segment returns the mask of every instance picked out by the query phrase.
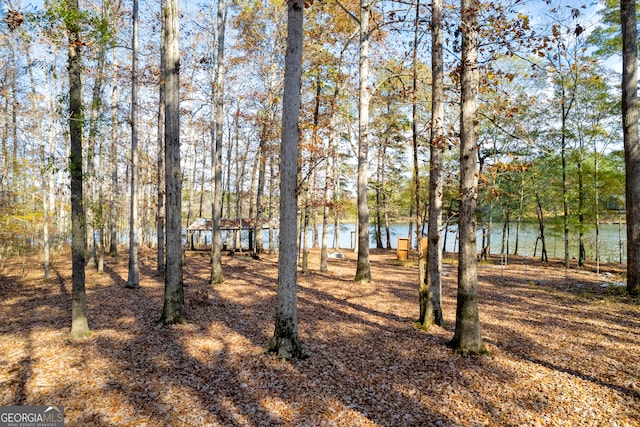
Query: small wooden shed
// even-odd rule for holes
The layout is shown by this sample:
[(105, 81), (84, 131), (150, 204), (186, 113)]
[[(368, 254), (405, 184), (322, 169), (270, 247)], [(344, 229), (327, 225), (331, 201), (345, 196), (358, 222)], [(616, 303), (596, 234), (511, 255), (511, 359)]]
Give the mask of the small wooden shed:
[[(249, 250), (253, 249), (253, 238), (255, 230), (255, 220), (251, 218), (244, 218), (236, 219), (222, 218), (220, 221), (220, 231), (249, 231)], [(195, 250), (194, 237), (197, 233), (203, 233), (212, 232), (213, 228), (213, 220), (210, 218), (199, 218), (187, 227), (188, 247), (189, 250)], [(263, 228), (269, 228), (269, 222), (265, 222)]]

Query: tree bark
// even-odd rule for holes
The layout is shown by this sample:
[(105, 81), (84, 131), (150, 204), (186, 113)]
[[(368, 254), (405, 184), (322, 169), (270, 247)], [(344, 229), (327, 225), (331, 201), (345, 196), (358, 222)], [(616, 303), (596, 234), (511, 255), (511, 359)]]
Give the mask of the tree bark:
[[(419, 169), (419, 149), (417, 119), (418, 102), (417, 97), (417, 42), (419, 38), (420, 0), (418, 0), (416, 6), (413, 53), (413, 76), (412, 125), (413, 167), (414, 197), (412, 201), (412, 208), (415, 207), (415, 217), (416, 229), (415, 234), (417, 243), (418, 263), (419, 307), (419, 317), (417, 321), (419, 326), (428, 329), (433, 322), (433, 311), (432, 296), (428, 281), (426, 280), (428, 273), (421, 242), (422, 230), (420, 226), (421, 208), (421, 187)], [(432, 98), (432, 126), (434, 122), (436, 112), (434, 108), (438, 61), (438, 57), (435, 56), (438, 30), (438, 9), (439, 0), (432, 0), (432, 7), (432, 90), (434, 94)], [(431, 217), (429, 217), (429, 230), (431, 230)], [(430, 183), (434, 172), (430, 171)], [(412, 241), (411, 231), (409, 233), (409, 241)], [(431, 206), (431, 193), (429, 199), (429, 206)], [(434, 161), (432, 152), (430, 162)], [(434, 129), (432, 128), (432, 139), (434, 136)]]
[(600, 204), (599, 199), (599, 153), (597, 147), (596, 140), (594, 138), (594, 185), (593, 185), (595, 193), (594, 195), (595, 203), (595, 258), (597, 267), (597, 271), (598, 277), (600, 274), (600, 231), (599, 208)]
[[(104, 187), (102, 182), (100, 179), (98, 186), (98, 198), (97, 200), (98, 212), (100, 212), (100, 218), (96, 243), (96, 251), (97, 273), (104, 273), (104, 261), (106, 237), (105, 231), (106, 231), (105, 223), (106, 217), (104, 214)], [(105, 158), (104, 139), (101, 138), (98, 146), (99, 160), (98, 168), (99, 172), (99, 176), (102, 176), (106, 168), (105, 164), (106, 162)]]
[(623, 51), (622, 91), (622, 113), (626, 174), (627, 270), (627, 292), (634, 297), (640, 295), (640, 216), (638, 202), (640, 198), (640, 145), (638, 133), (638, 103), (637, 96), (638, 64), (637, 49), (638, 38), (636, 20), (635, 0), (620, 0), (621, 12)]
[(276, 352), (278, 357), (286, 359), (304, 357), (305, 353), (298, 336), (297, 287), (297, 268), (296, 264), (297, 246), (297, 198), (298, 152), (298, 122), (300, 106), (300, 92), (301, 88), (304, 2), (300, 0), (290, 0), (288, 6), (287, 47), (285, 59), (285, 69), (280, 160), (280, 235), (278, 269), (277, 307), (274, 334), (266, 350)]
[(359, 31), (360, 37), (359, 60), (359, 128), (358, 151), (357, 182), (357, 210), (358, 222), (357, 267), (354, 282), (371, 282), (371, 274), (369, 256), (369, 212), (367, 196), (368, 184), (368, 176), (369, 112), (370, 96), (368, 75), (369, 71), (369, 40), (370, 36), (369, 21), (371, 5), (370, 0), (360, 0), (360, 22)]
[(159, 326), (179, 323), (183, 324), (187, 322), (186, 310), (184, 300), (181, 233), (181, 204), (182, 176), (180, 164), (179, 87), (180, 56), (179, 49), (179, 13), (177, 0), (167, 0), (163, 11), (165, 26), (163, 30), (166, 48), (163, 69), (165, 84), (165, 154), (167, 239), (166, 246), (166, 268), (163, 313), (158, 322)]
[(319, 71), (316, 80), (316, 90), (314, 103), (313, 126), (313, 145), (310, 159), (310, 163), (313, 168), (311, 179), (312, 184), (310, 194), (311, 198), (312, 232), (312, 248), (319, 248), (318, 211), (317, 195), (316, 193), (318, 185), (318, 167), (319, 149), (318, 133), (320, 112), (322, 88), (320, 80), (320, 75)]
[(308, 274), (309, 272), (308, 262), (309, 258), (308, 231), (309, 233), (309, 219), (310, 211), (309, 207), (310, 201), (310, 187), (308, 179), (302, 189), (304, 195), (303, 207), (301, 210), (301, 215), (300, 219), (301, 227), (301, 248), (302, 256), (301, 265), (303, 274)]
[(564, 260), (565, 268), (570, 268), (569, 240), (569, 223), (568, 200), (567, 170), (566, 161), (566, 120), (568, 112), (565, 102), (565, 95), (564, 80), (562, 83), (562, 118), (561, 141), (561, 154), (562, 176), (562, 192), (563, 214), (563, 225), (564, 247)]
[(458, 288), (455, 333), (450, 345), (453, 349), (465, 355), (483, 353), (485, 349), (482, 338), (478, 310), (476, 243), (476, 216), (478, 181), (478, 167), (476, 123), (479, 76), (478, 67), (478, 33), (477, 14), (480, 6), (478, 0), (461, 0), (462, 59), (461, 68), (461, 107), (460, 130), (460, 194), (461, 200), (459, 225), (460, 243), (458, 266)]
[[(443, 255), (441, 234), (442, 226), (443, 182), (442, 172), (443, 168), (444, 134), (444, 70), (443, 47), (443, 23), (442, 0), (432, 0), (432, 109), (430, 151), (429, 184), (428, 239), (426, 262), (426, 273), (423, 280), (421, 296), (421, 324), (425, 327), (429, 327), (432, 322), (440, 326), (444, 326), (441, 298), (441, 282)], [(416, 217), (417, 222), (420, 217), (419, 212)]]
[(222, 158), (223, 136), (224, 92), (224, 76), (225, 72), (224, 63), (224, 52), (226, 17), (226, 0), (218, 0), (217, 5), (217, 60), (214, 87), (214, 104), (216, 109), (214, 138), (215, 142), (214, 153), (212, 160), (212, 174), (214, 178), (214, 190), (212, 206), (213, 229), (212, 234), (211, 271), (210, 284), (222, 283), (224, 279), (222, 267), (222, 239), (220, 227), (220, 221), (222, 213), (222, 199), (223, 195), (222, 186)]
[(583, 161), (582, 157), (583, 155), (582, 138), (580, 137), (579, 157), (577, 166), (578, 168), (578, 209), (579, 231), (579, 243), (578, 266), (583, 267), (586, 260), (586, 253), (584, 232), (585, 226), (584, 210), (585, 198), (585, 193), (583, 181)]
[(268, 213), (269, 229), (268, 233), (269, 247), (269, 254), (271, 255), (275, 254), (275, 232), (272, 219), (273, 219), (273, 196), (275, 185), (274, 183), (275, 179), (275, 161), (274, 156), (270, 156), (269, 161), (270, 174), (269, 175), (269, 194)]
[(110, 149), (111, 179), (111, 183), (112, 191), (109, 192), (109, 219), (110, 243), (109, 254), (113, 257), (117, 256), (118, 233), (117, 226), (117, 219), (118, 213), (116, 197), (116, 190), (118, 187), (118, 130), (119, 126), (118, 117), (118, 104), (119, 92), (117, 79), (118, 71), (117, 56), (114, 51), (114, 57), (112, 65), (112, 84), (111, 107), (111, 145)]
[(83, 176), (82, 141), (84, 120), (82, 102), (82, 70), (80, 26), (76, 19), (79, 9), (78, 0), (68, 0), (67, 6), (72, 15), (66, 21), (68, 33), (69, 111), (70, 158), (69, 165), (71, 183), (72, 241), (72, 321), (69, 339), (79, 339), (90, 336), (87, 314), (85, 287), (86, 222), (83, 203)]
[[(157, 118), (157, 201), (156, 224), (157, 252), (156, 269), (158, 274), (163, 275), (165, 274), (165, 205), (165, 147), (164, 132), (165, 110), (165, 87), (164, 74), (161, 68), (159, 77), (159, 100)], [(161, 67), (165, 60), (166, 42), (165, 38), (161, 34), (160, 49)], [(165, 9), (165, 0), (161, 0), (161, 10)], [(163, 13), (161, 18), (163, 22), (162, 27), (166, 25), (164, 21), (166, 15)]]
[(382, 211), (383, 209), (382, 205), (383, 201), (382, 194), (383, 189), (382, 174), (384, 156), (380, 146), (379, 145), (377, 156), (377, 164), (375, 188), (375, 229), (376, 249), (383, 249), (382, 234)]
[(137, 107), (137, 92), (138, 88), (137, 79), (138, 47), (138, 0), (133, 0), (133, 5), (132, 18), (133, 22), (132, 29), (132, 54), (131, 77), (131, 114), (130, 118), (131, 132), (131, 163), (130, 186), (130, 210), (129, 233), (129, 255), (127, 288), (135, 289), (139, 288), (138, 241), (138, 165), (138, 154)]

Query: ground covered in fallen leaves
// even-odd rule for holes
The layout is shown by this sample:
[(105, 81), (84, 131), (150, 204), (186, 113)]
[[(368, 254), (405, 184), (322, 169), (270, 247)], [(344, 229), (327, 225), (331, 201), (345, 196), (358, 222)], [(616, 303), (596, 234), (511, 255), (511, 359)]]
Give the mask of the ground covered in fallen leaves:
[(624, 271), (609, 264), (596, 274), (594, 267), (565, 270), (558, 262), (544, 265), (529, 259), (513, 258), (479, 263), (480, 314), (488, 355), (463, 358), (444, 345), (452, 337), (455, 320), (456, 268), (454, 260), (446, 261), (443, 294), (446, 327), (422, 331), (413, 325), (418, 313), (416, 262), (396, 262), (395, 251), (371, 251), (372, 284), (354, 285), (355, 257), (347, 251), (342, 259), (330, 259), (330, 273), (318, 273), (318, 252), (311, 253), (311, 274), (299, 275), (299, 331), (310, 358), (285, 362), (261, 352), (273, 333), (277, 279), (277, 258), (262, 254), (260, 261), (240, 254), (223, 258), (225, 284), (208, 286), (208, 254), (193, 252), (187, 253), (184, 277), (189, 325), (158, 329), (154, 326), (162, 310), (163, 279), (154, 273), (154, 253), (141, 253), (141, 289), (126, 289), (127, 256), (107, 259), (104, 274), (87, 271), (87, 297), (91, 337), (77, 342), (66, 341), (70, 325), (71, 281), (69, 255), (56, 259), (52, 279), (44, 281), (38, 259), (16, 259), (0, 271), (0, 405), (64, 405), (67, 426), (519, 426), (640, 426), (640, 304), (613, 284), (622, 281)]

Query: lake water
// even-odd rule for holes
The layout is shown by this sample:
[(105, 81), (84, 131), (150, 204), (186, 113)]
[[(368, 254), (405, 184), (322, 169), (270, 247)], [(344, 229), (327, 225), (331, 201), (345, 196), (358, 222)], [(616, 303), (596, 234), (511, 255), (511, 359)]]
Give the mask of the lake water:
[[(619, 224), (601, 224), (600, 229), (599, 247), (601, 261), (608, 262), (620, 262), (620, 242), (622, 242), (622, 260), (626, 263), (626, 230), (623, 223), (621, 237), (619, 233)], [(537, 223), (522, 223), (520, 227), (518, 249), (518, 254), (524, 256), (533, 256), (539, 231)], [(548, 256), (552, 258), (564, 258), (564, 243), (562, 233), (547, 227), (545, 234)], [(353, 249), (356, 238), (354, 223), (340, 224), (339, 239), (340, 250)], [(493, 223), (491, 237), (491, 254), (502, 254), (502, 223)], [(391, 247), (396, 250), (398, 238), (408, 238), (409, 223), (391, 225), (389, 229), (391, 237)], [(456, 224), (448, 227), (446, 238), (443, 234), (443, 240), (446, 244), (445, 252), (458, 252), (457, 228)], [(587, 259), (595, 260), (595, 229), (585, 232), (585, 246), (587, 254)], [(578, 234), (573, 232), (570, 236), (570, 257), (578, 258)], [(516, 236), (516, 225), (512, 223), (509, 235), (508, 254), (514, 254)], [(329, 224), (328, 233), (328, 243), (331, 248), (334, 241), (334, 226)], [(370, 226), (370, 248), (376, 247), (375, 228)], [(482, 231), (478, 228), (477, 237), (478, 253), (482, 248)], [(246, 230), (242, 235), (242, 246), (248, 246), (248, 236)], [(264, 248), (268, 247), (268, 231), (264, 230), (263, 235)], [(312, 233), (310, 227), (307, 234), (308, 246), (312, 246)], [(383, 247), (387, 247), (385, 228), (383, 227), (382, 236)], [(206, 239), (206, 244), (211, 242), (210, 233), (200, 239)], [(540, 256), (541, 245), (539, 241), (535, 256)], [(322, 228), (320, 224), (318, 238), (320, 243)], [(412, 242), (415, 242), (415, 233), (412, 237)]]
[[(623, 262), (626, 262), (626, 229), (623, 223), (622, 228), (622, 236), (619, 238), (619, 224), (600, 224), (599, 249), (601, 261), (608, 262), (616, 262), (620, 260), (620, 241), (622, 239)], [(518, 254), (524, 256), (533, 256), (537, 237), (539, 236), (538, 223), (521, 223), (519, 235)], [(545, 229), (545, 235), (548, 256), (552, 258), (564, 258), (564, 241), (562, 233)], [(353, 248), (356, 237), (355, 232), (355, 224), (340, 224), (339, 244), (341, 248)], [(502, 223), (496, 223), (492, 225), (491, 240), (491, 254), (500, 254), (502, 247)], [(398, 238), (408, 238), (409, 224), (394, 224), (389, 227), (391, 238), (391, 247), (396, 249)], [(457, 231), (457, 226), (448, 226), (446, 240), (445, 251), (450, 252), (457, 252), (458, 248)], [(588, 259), (595, 259), (595, 229), (585, 232), (585, 246)], [(578, 258), (578, 234), (573, 232), (570, 236), (570, 256)], [(508, 253), (513, 254), (515, 248), (516, 234), (516, 225), (512, 222), (509, 236)], [(375, 229), (372, 225), (370, 229), (370, 247), (376, 247)], [(331, 246), (334, 239), (334, 228), (331, 224), (328, 229), (328, 241)], [(477, 235), (478, 253), (482, 248), (482, 232), (479, 228)], [(385, 230), (383, 226), (382, 233), (383, 247), (387, 246)], [(540, 256), (541, 242), (538, 242), (536, 256)], [(308, 240), (310, 246), (312, 237), (309, 231)], [(265, 232), (265, 248), (267, 244), (267, 236)], [(415, 243), (415, 233), (411, 240)]]

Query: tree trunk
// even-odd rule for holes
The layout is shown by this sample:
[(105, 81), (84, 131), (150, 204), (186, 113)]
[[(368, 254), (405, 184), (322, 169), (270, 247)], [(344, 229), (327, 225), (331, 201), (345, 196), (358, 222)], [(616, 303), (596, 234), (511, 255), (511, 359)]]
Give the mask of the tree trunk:
[(102, 49), (99, 53), (98, 64), (96, 68), (96, 75), (93, 90), (89, 121), (89, 136), (87, 140), (87, 151), (86, 162), (87, 168), (84, 181), (84, 203), (85, 207), (87, 239), (86, 265), (91, 268), (96, 268), (96, 239), (95, 227), (98, 221), (96, 217), (95, 195), (96, 177), (95, 159), (96, 141), (98, 134), (98, 125), (101, 106), (102, 78), (104, 63), (104, 53)]
[(369, 212), (367, 196), (368, 184), (368, 173), (369, 115), (370, 93), (368, 85), (369, 63), (369, 40), (370, 36), (369, 21), (371, 5), (370, 0), (360, 0), (360, 22), (359, 31), (360, 37), (359, 60), (359, 128), (358, 151), (357, 182), (358, 251), (357, 267), (354, 282), (371, 282), (371, 276), (369, 256)]
[(189, 148), (185, 162), (185, 168), (189, 163), (191, 167), (186, 169), (189, 171), (184, 173), (188, 190), (187, 205), (187, 220), (186, 222), (188, 225), (192, 223), (194, 219), (193, 208), (194, 210), (193, 201), (195, 198), (195, 186), (196, 164), (196, 153), (197, 139), (192, 137), (192, 141), (188, 144)]
[[(415, 202), (413, 198), (410, 203), (408, 228), (407, 237), (409, 241), (409, 246), (412, 247), (414, 240), (414, 228), (415, 217), (414, 206)], [(423, 275), (419, 272), (419, 276)]]
[(596, 143), (594, 138), (594, 185), (595, 221), (595, 258), (597, 267), (597, 271), (598, 277), (600, 274), (600, 240), (599, 207), (600, 203), (599, 202), (599, 160), (598, 158), (599, 154)]
[(316, 193), (318, 185), (318, 172), (320, 145), (318, 138), (318, 134), (320, 111), (322, 90), (322, 86), (320, 80), (320, 75), (319, 71), (316, 80), (316, 90), (314, 103), (313, 126), (313, 145), (310, 158), (310, 163), (313, 168), (311, 179), (311, 194), (310, 192), (311, 200), (312, 244), (313, 248), (319, 248), (318, 212), (317, 193)]
[[(98, 234), (96, 244), (96, 251), (97, 273), (104, 273), (104, 261), (106, 237), (105, 232), (105, 223), (106, 217), (104, 214), (104, 191), (102, 181), (99, 179), (98, 188), (98, 201), (97, 199), (98, 212), (100, 212), (100, 219), (98, 227)], [(101, 177), (105, 169), (104, 141), (101, 137), (98, 150), (100, 160), (98, 165), (99, 175)]]
[(516, 227), (516, 232), (514, 248), (514, 255), (517, 256), (519, 251), (519, 244), (520, 228), (521, 224), (524, 205), (524, 172), (522, 169), (520, 172), (519, 201), (518, 214), (517, 220)]
[(273, 200), (275, 173), (275, 161), (274, 156), (270, 156), (269, 161), (270, 174), (269, 179), (269, 203), (268, 210), (269, 230), (268, 234), (269, 244), (269, 254), (271, 255), (275, 254), (275, 231), (273, 225)]
[[(20, 182), (20, 173), (18, 157), (18, 149), (19, 145), (18, 138), (18, 129), (17, 120), (19, 104), (17, 90), (17, 80), (18, 68), (16, 65), (15, 38), (13, 32), (9, 37), (9, 58), (10, 68), (9, 84), (11, 91), (11, 138), (12, 142), (11, 167), (11, 174), (13, 187), (17, 188), (21, 187)], [(9, 119), (7, 118), (5, 122), (5, 126), (6, 138), (8, 134)], [(9, 97), (5, 95), (7, 102), (5, 112), (9, 111), (8, 110)]]
[[(321, 261), (320, 271), (324, 272), (328, 271), (328, 218), (332, 199), (336, 202), (337, 187), (334, 178), (335, 169), (337, 169), (335, 163), (337, 147), (337, 141), (338, 135), (336, 129), (336, 106), (337, 100), (340, 90), (339, 84), (337, 84), (334, 90), (330, 105), (329, 132), (326, 163), (323, 215), (323, 223)], [(334, 249), (339, 250), (338, 245), (338, 237), (337, 214), (334, 225), (334, 240), (333, 245)], [(342, 57), (340, 63), (340, 70), (342, 65)], [(334, 216), (337, 211), (334, 210)]]
[(288, 6), (287, 47), (285, 59), (285, 68), (281, 142), (280, 155), (280, 235), (278, 269), (277, 307), (274, 334), (267, 348), (268, 351), (276, 352), (279, 357), (285, 359), (305, 357), (305, 353), (298, 336), (297, 285), (297, 268), (296, 264), (297, 244), (297, 214), (298, 138), (298, 125), (302, 67), (303, 23), (304, 4), (302, 0), (290, 0)]
[[(422, 283), (421, 303), (424, 307), (421, 311), (421, 324), (428, 328), (432, 322), (440, 326), (444, 326), (441, 298), (441, 282), (443, 251), (443, 245), (441, 236), (442, 228), (443, 184), (442, 172), (443, 168), (444, 132), (444, 78), (442, 14), (442, 0), (432, 0), (432, 109), (430, 151), (429, 186), (428, 235), (428, 241), (426, 261), (426, 273)], [(421, 217), (417, 214), (416, 221)], [(413, 163), (417, 163), (416, 156)], [(420, 199), (416, 195), (416, 201)], [(417, 174), (417, 164), (415, 168)]]
[[(165, 172), (165, 149), (164, 132), (165, 110), (165, 89), (164, 72), (160, 69), (159, 94), (159, 100), (157, 118), (157, 204), (156, 221), (157, 255), (156, 269), (158, 274), (164, 276), (165, 272)], [(166, 42), (165, 37), (161, 35), (160, 48), (161, 67), (165, 60)], [(165, 0), (161, 0), (161, 10), (165, 9)], [(166, 25), (164, 22), (165, 14), (163, 13), (160, 18), (163, 20), (162, 27)]]
[[(5, 101), (3, 106), (4, 126), (2, 126), (2, 133), (0, 137), (1, 141), (0, 169), (0, 173), (3, 176), (9, 176), (9, 167), (8, 136), (8, 122), (9, 124), (8, 115), (8, 97), (4, 97)], [(5, 191), (5, 183), (8, 184), (7, 179), (0, 179), (0, 202), (4, 202), (8, 195)]]
[[(51, 192), (53, 191), (53, 187), (49, 185), (51, 172), (48, 164), (50, 156), (54, 155), (53, 147), (47, 147), (42, 126), (42, 117), (39, 113), (36, 117), (36, 133), (42, 159), (42, 169), (41, 167), (42, 183), (43, 231), (43, 254), (44, 278), (49, 280), (51, 267), (50, 258), (51, 239), (50, 236), (50, 218), (51, 214), (50, 207)], [(31, 108), (34, 113), (38, 112), (36, 85), (33, 73), (33, 69), (30, 51), (30, 45), (27, 39), (24, 46), (27, 63), (27, 68), (31, 85)], [(53, 131), (49, 130), (50, 142), (54, 139), (53, 135)], [(50, 110), (55, 112), (55, 109)]]
[(205, 182), (205, 175), (204, 171), (206, 170), (207, 162), (207, 156), (205, 155), (207, 147), (207, 142), (205, 138), (203, 138), (203, 151), (201, 167), (200, 182), (199, 203), (198, 214), (198, 218), (205, 218), (204, 209)]
[[(321, 252), (320, 271), (325, 272), (329, 271), (328, 264), (328, 226), (329, 208), (331, 201), (332, 162), (333, 141), (334, 135), (333, 131), (330, 131), (327, 149), (327, 156), (325, 164), (325, 174), (324, 201), (322, 211), (322, 215)], [(331, 125), (329, 129), (333, 129)]]
[(302, 254), (301, 254), (304, 236), (303, 237), (304, 229), (304, 209), (301, 209), (299, 216), (297, 217), (298, 225), (297, 229), (298, 231), (297, 241), (298, 259), (298, 266), (302, 268)]
[(318, 174), (317, 169), (318, 161), (319, 160), (315, 159), (314, 166), (314, 170), (312, 176), (312, 185), (311, 198), (312, 203), (311, 208), (311, 213), (312, 239), (312, 248), (319, 248), (319, 212), (317, 196), (318, 178)]
[(320, 125), (320, 98), (322, 94), (322, 86), (320, 82), (320, 72), (317, 73), (315, 82), (316, 88), (313, 111), (313, 145), (311, 148), (310, 159), (309, 163), (313, 169), (311, 173), (311, 187), (309, 193), (311, 203), (310, 208), (311, 212), (308, 214), (311, 215), (310, 221), (312, 226), (311, 229), (312, 234), (311, 247), (316, 248), (320, 247), (318, 240), (318, 207), (316, 190), (318, 187), (318, 160), (320, 149), (318, 139), (318, 129)]
[(301, 211), (301, 225), (302, 237), (301, 242), (302, 260), (301, 265), (303, 274), (308, 274), (309, 272), (308, 259), (309, 261), (309, 250), (308, 239), (309, 227), (310, 207), (309, 209), (310, 201), (310, 191), (308, 181), (306, 185), (302, 190), (304, 193), (304, 206)]
[(578, 164), (578, 202), (579, 238), (579, 245), (578, 266), (583, 267), (586, 260), (586, 255), (584, 231), (585, 226), (584, 211), (585, 195), (583, 181), (583, 162), (582, 157), (583, 153), (582, 146), (582, 140), (580, 137), (580, 144)]
[[(382, 240), (380, 223), (382, 219), (384, 225), (385, 232), (386, 248), (391, 250), (391, 242), (388, 204), (386, 178), (386, 170), (385, 166), (389, 161), (387, 154), (387, 149), (389, 145), (389, 138), (385, 136), (383, 143), (381, 152), (379, 158), (380, 166), (378, 184), (378, 193), (381, 201), (378, 204), (378, 230), (380, 234), (380, 240)], [(391, 116), (391, 100), (389, 97), (387, 104), (387, 113)], [(380, 210), (382, 210), (382, 218), (380, 215)], [(409, 242), (409, 248), (412, 246)]]
[(568, 113), (566, 110), (564, 84), (563, 82), (562, 91), (562, 118), (561, 141), (561, 152), (562, 174), (562, 192), (563, 214), (563, 225), (564, 247), (564, 258), (565, 268), (570, 268), (569, 240), (569, 223), (568, 200), (568, 194), (566, 158), (566, 138), (565, 134), (566, 126), (566, 117)]
[(165, 26), (163, 30), (166, 48), (163, 69), (165, 86), (165, 154), (166, 192), (166, 216), (167, 220), (166, 229), (166, 268), (163, 313), (158, 322), (159, 326), (179, 323), (183, 324), (187, 322), (186, 310), (184, 300), (181, 233), (181, 205), (182, 175), (180, 165), (179, 86), (180, 55), (179, 50), (179, 13), (177, 0), (167, 0), (163, 11)]
[[(246, 154), (243, 156), (240, 155), (240, 141), (239, 134), (236, 132), (236, 139), (235, 143), (236, 151), (235, 174), (236, 174), (235, 187), (236, 198), (235, 203), (235, 218), (239, 220), (242, 218), (242, 200), (241, 196), (242, 182), (244, 176), (246, 161)], [(241, 238), (241, 231), (239, 230), (234, 232), (235, 236), (234, 249), (242, 251)]]
[(139, 289), (138, 242), (138, 167), (137, 98), (137, 74), (138, 52), (138, 0), (133, 0), (133, 8), (132, 17), (133, 21), (132, 42), (131, 90), (131, 114), (130, 118), (131, 130), (131, 164), (130, 187), (130, 210), (129, 233), (129, 255), (127, 288)]
[[(483, 251), (488, 258), (491, 254), (491, 242), (493, 227), (493, 203), (494, 199), (492, 198), (489, 203), (489, 214), (487, 232), (487, 236), (486, 249), (485, 251), (483, 247)], [(493, 174), (491, 176), (491, 183), (492, 187), (495, 184)]]
[[(232, 160), (233, 148), (236, 147), (236, 159), (238, 155), (239, 126), (240, 106), (238, 102), (234, 116), (234, 122), (235, 126), (233, 128), (234, 135), (233, 139), (229, 134), (227, 153), (226, 176), (225, 191), (227, 196), (226, 209), (226, 218), (231, 219), (231, 180)], [(225, 245), (227, 249), (231, 248), (232, 233), (228, 230), (226, 233)]]
[[(0, 167), (1, 165), (0, 173), (4, 176), (8, 176), (9, 166), (8, 139), (8, 120), (7, 116), (8, 112), (8, 100), (9, 99), (5, 98), (4, 109), (3, 107), (4, 125), (2, 128), (1, 142), (1, 146)], [(4, 191), (6, 179), (2, 179), (0, 182), (0, 197), (3, 197), (0, 201), (4, 202), (4, 200), (7, 195), (8, 194)]]
[(376, 249), (383, 249), (382, 234), (382, 189), (381, 174), (383, 157), (381, 152), (379, 151), (377, 156), (378, 162), (377, 172), (375, 188), (375, 229)]
[(340, 250), (340, 211), (339, 200), (340, 176), (339, 171), (337, 166), (338, 152), (337, 148), (334, 144), (334, 149), (332, 153), (333, 175), (332, 179), (333, 181), (333, 204), (334, 210), (333, 214), (334, 218), (334, 245), (333, 245), (336, 250)]
[(623, 250), (624, 246), (622, 238), (622, 214), (620, 210), (618, 213), (619, 214), (618, 223), (618, 241), (619, 263), (623, 265)]
[(508, 244), (509, 235), (508, 237), (509, 230), (510, 216), (510, 210), (508, 206), (505, 209), (503, 221), (502, 235), (501, 250), (501, 254), (509, 254)]
[(478, 310), (476, 243), (476, 216), (478, 181), (478, 167), (476, 123), (479, 76), (478, 67), (478, 33), (477, 14), (480, 8), (477, 0), (461, 0), (462, 55), (461, 70), (461, 107), (460, 130), (460, 195), (461, 199), (459, 229), (460, 237), (460, 246), (458, 266), (458, 288), (455, 333), (451, 343), (453, 349), (464, 354), (474, 354), (483, 353), (485, 349), (482, 338)]
[[(96, 228), (101, 227), (101, 220), (99, 211), (96, 205), (96, 187), (99, 183), (98, 179), (99, 173), (96, 172), (95, 163), (95, 158), (96, 142), (100, 133), (100, 127), (102, 108), (102, 90), (104, 75), (105, 52), (106, 48), (103, 42), (98, 51), (97, 65), (95, 71), (95, 79), (92, 94), (89, 123), (89, 132), (87, 144), (87, 151), (86, 162), (87, 168), (84, 183), (85, 188), (84, 197), (85, 212), (86, 216), (87, 240), (87, 258), (86, 265), (93, 268), (97, 268), (96, 249), (97, 245), (96, 236)], [(103, 9), (103, 15), (107, 15)]]
[[(417, 94), (417, 55), (419, 35), (420, 7), (420, 0), (416, 5), (413, 52), (413, 76), (412, 125), (413, 168), (414, 196), (412, 202), (412, 210), (415, 205), (416, 245), (418, 256), (419, 313), (418, 324), (425, 329), (430, 328), (434, 317), (432, 292), (427, 279), (428, 275), (427, 266), (421, 242), (422, 232), (420, 225), (421, 217), (421, 190), (419, 168), (419, 148), (417, 120), (418, 105)], [(432, 0), (432, 88), (434, 96), (432, 98), (432, 126), (438, 118), (436, 117), (437, 111), (434, 107), (436, 98), (438, 63), (440, 58), (437, 54), (438, 35), (442, 28), (438, 24), (438, 14), (441, 9), (439, 0)], [(433, 226), (431, 219), (431, 212), (435, 210), (431, 206), (431, 180), (437, 178), (433, 175), (434, 171), (430, 170), (429, 209), (429, 237)], [(430, 161), (432, 165), (435, 157), (432, 151)], [(436, 136), (435, 131), (432, 127), (432, 139)], [(411, 243), (413, 237), (409, 231), (409, 238)]]
[(256, 209), (254, 226), (255, 224), (255, 253), (262, 253), (264, 250), (264, 245), (262, 232), (263, 226), (263, 198), (266, 176), (266, 170), (267, 142), (261, 138), (260, 142), (258, 168), (258, 182), (256, 190)]
[(12, 164), (12, 173), (15, 187), (18, 188), (20, 185), (20, 181), (27, 177), (25, 176), (20, 177), (21, 173), (19, 168), (18, 155), (19, 142), (18, 141), (18, 126), (17, 121), (19, 104), (17, 90), (17, 70), (15, 54), (14, 38), (10, 36), (10, 51), (11, 73), (11, 83), (10, 81), (12, 97), (11, 108), (12, 113), (11, 120), (11, 127), (13, 147)]
[(391, 237), (390, 224), (388, 204), (388, 200), (385, 192), (383, 192), (383, 198), (384, 214), (383, 216), (385, 229), (386, 249), (392, 249)]
[(223, 136), (224, 92), (224, 77), (225, 73), (224, 60), (224, 53), (226, 18), (226, 0), (218, 0), (217, 7), (217, 58), (214, 89), (214, 104), (216, 109), (215, 128), (214, 138), (215, 142), (214, 153), (212, 160), (212, 175), (214, 178), (214, 190), (212, 206), (213, 229), (212, 234), (211, 271), (210, 284), (222, 283), (224, 281), (221, 258), (222, 248), (222, 239), (220, 227), (220, 221), (222, 213), (222, 201), (223, 196), (222, 187), (222, 158)]
[(118, 233), (117, 226), (117, 218), (118, 214), (117, 209), (118, 169), (118, 130), (119, 126), (118, 117), (118, 109), (119, 87), (117, 79), (118, 72), (117, 57), (114, 51), (114, 57), (112, 65), (112, 77), (111, 116), (111, 145), (110, 150), (111, 180), (111, 191), (109, 193), (109, 217), (110, 243), (109, 254), (113, 257), (117, 256)]
[(621, 12), (623, 51), (622, 91), (622, 113), (626, 174), (627, 243), (627, 292), (634, 297), (640, 295), (640, 216), (638, 202), (640, 198), (640, 145), (638, 133), (637, 67), (637, 55), (638, 33), (637, 35), (635, 0), (621, 0)]
[(537, 207), (536, 212), (538, 220), (540, 233), (539, 238), (542, 244), (541, 253), (541, 262), (547, 262), (548, 260), (544, 230), (545, 232), (545, 226), (543, 214), (542, 207), (539, 195), (536, 191), (536, 199)]
[[(88, 324), (85, 289), (85, 278), (86, 224), (83, 203), (83, 178), (82, 139), (84, 118), (83, 118), (82, 95), (82, 71), (80, 25), (74, 18), (69, 18), (66, 23), (69, 37), (68, 54), (69, 89), (69, 116), (70, 153), (69, 166), (71, 182), (72, 241), (72, 321), (69, 339), (77, 339), (90, 336), (90, 332)], [(78, 0), (68, 0), (69, 12), (75, 17), (79, 10)]]

